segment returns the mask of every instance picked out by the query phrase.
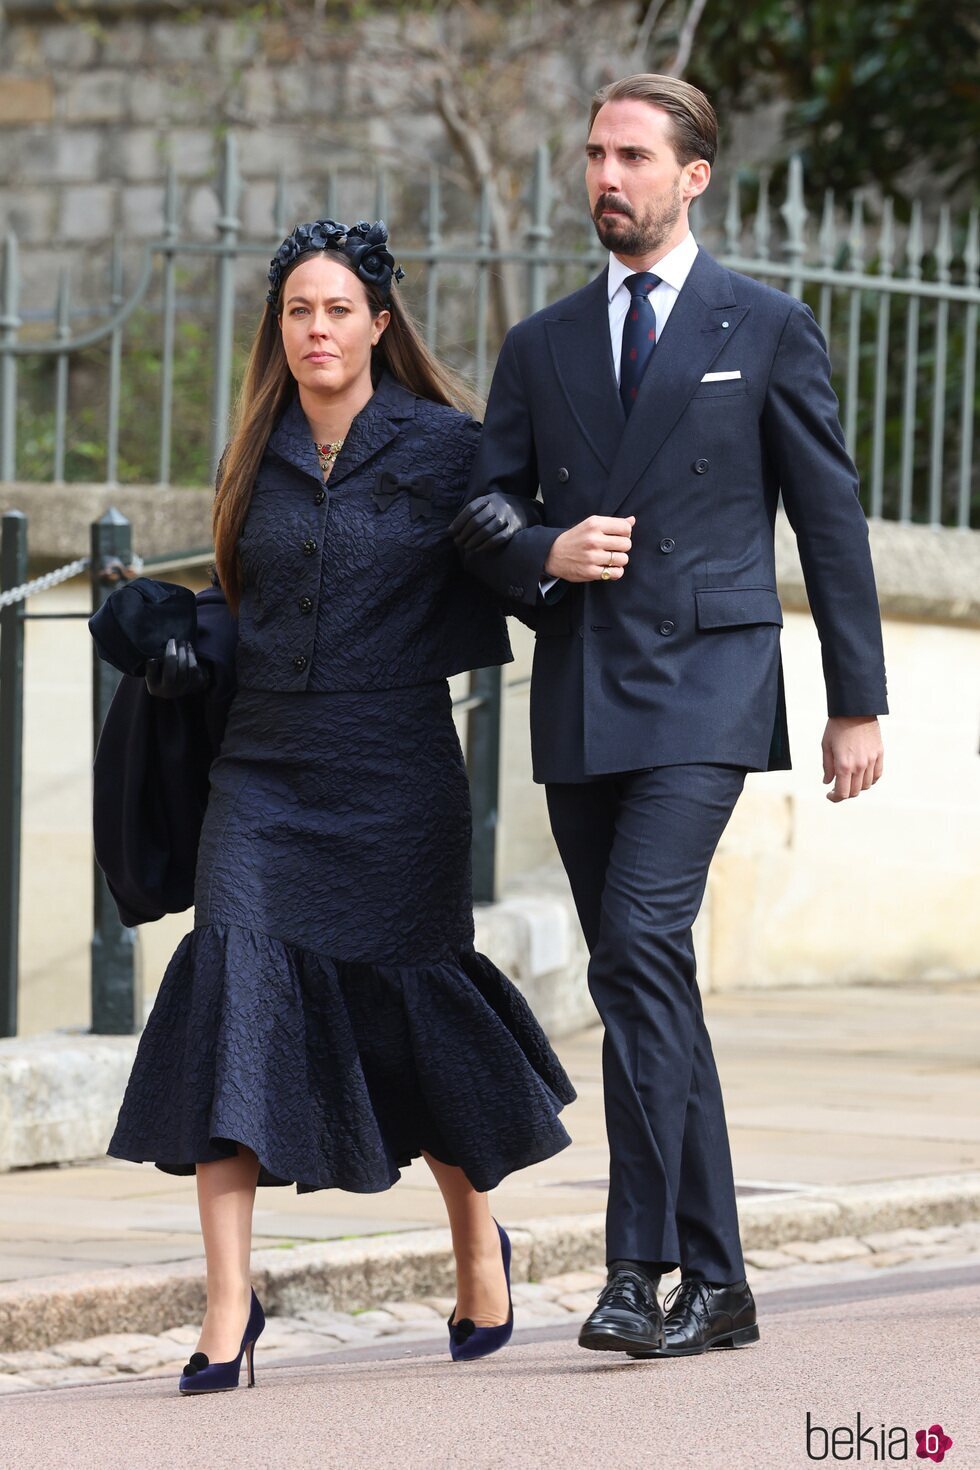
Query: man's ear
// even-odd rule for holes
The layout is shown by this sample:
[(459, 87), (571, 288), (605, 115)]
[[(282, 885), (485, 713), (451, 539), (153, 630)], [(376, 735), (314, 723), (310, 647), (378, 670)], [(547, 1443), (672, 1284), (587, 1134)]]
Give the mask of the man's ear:
[(689, 193), (688, 197), (693, 199), (707, 190), (711, 175), (711, 166), (707, 161), (702, 159), (694, 162), (689, 168), (687, 183)]

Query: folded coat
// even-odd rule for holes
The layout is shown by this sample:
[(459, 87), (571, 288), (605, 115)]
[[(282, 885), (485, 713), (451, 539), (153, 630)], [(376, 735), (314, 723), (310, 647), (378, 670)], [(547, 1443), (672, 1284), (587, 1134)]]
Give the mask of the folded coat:
[[(198, 660), (209, 665), (213, 679), (207, 691), (170, 700), (149, 694), (142, 677), (124, 672), (110, 705), (97, 746), (94, 764), (93, 821), (96, 859), (105, 876), (122, 921), (127, 927), (156, 920), (166, 913), (182, 912), (192, 905), (198, 845), (208, 797), (209, 768), (221, 745), (228, 710), (235, 691), (236, 622), (219, 587), (211, 586), (196, 597), (197, 630), (193, 641)], [(100, 638), (100, 625), (93, 620), (92, 631), (100, 656), (120, 668), (118, 648)], [(163, 640), (173, 635), (160, 623)], [(161, 601), (161, 619), (170, 604)]]

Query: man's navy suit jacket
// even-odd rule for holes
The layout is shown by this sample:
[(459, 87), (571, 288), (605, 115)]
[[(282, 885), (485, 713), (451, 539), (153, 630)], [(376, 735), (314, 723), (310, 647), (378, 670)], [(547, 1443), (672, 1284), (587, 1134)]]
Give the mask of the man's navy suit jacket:
[[(536, 630), (531, 692), (533, 776), (538, 782), (574, 782), (598, 775), (687, 762), (733, 763), (757, 770), (790, 767), (779, 641), (782, 616), (776, 588), (773, 527), (779, 492), (796, 535), (811, 609), (820, 637), (829, 716), (887, 713), (880, 617), (857, 473), (845, 448), (824, 340), (809, 308), (782, 292), (726, 269), (700, 249), (656, 346), (628, 421), (619, 397), (610, 344), (606, 274), (512, 328), (501, 349), (469, 488), (470, 498), (492, 490), (538, 501), (541, 522), (516, 533), (504, 549), (470, 555), (466, 564)], [(629, 564), (623, 579), (559, 585), (541, 598), (544, 562), (557, 535), (593, 514), (636, 518)], [(740, 377), (704, 382), (705, 374), (738, 371)]]

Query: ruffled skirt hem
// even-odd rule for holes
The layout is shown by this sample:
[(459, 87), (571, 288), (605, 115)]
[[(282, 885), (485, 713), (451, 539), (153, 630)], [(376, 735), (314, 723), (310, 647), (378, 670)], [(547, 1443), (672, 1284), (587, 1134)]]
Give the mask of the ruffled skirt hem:
[(253, 1150), (260, 1161), (259, 1185), (295, 1185), (300, 1194), (329, 1187), (364, 1194), (387, 1190), (422, 1151), (462, 1169), (477, 1190), (492, 1190), (506, 1175), (556, 1154), (571, 1142), (557, 1115), (575, 1096), (574, 1089), (521, 993), (490, 961), (472, 948), (429, 964), (394, 965), (341, 961), (237, 925), (209, 922), (185, 936), (171, 960), (143, 1035), (108, 1154), (154, 1165), (168, 1174), (193, 1175), (196, 1164), (233, 1156), (239, 1143)]

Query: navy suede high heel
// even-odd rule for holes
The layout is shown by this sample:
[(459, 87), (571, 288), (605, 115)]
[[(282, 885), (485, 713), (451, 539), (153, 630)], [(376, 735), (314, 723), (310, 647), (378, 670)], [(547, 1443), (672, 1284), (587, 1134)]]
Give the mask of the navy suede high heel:
[(480, 1358), (498, 1350), (507, 1344), (513, 1332), (513, 1309), (510, 1284), (511, 1243), (504, 1229), (494, 1220), (499, 1234), (509, 1302), (509, 1315), (505, 1323), (489, 1327), (477, 1327), (471, 1319), (465, 1318), (455, 1321), (455, 1309), (448, 1320), (451, 1358), (455, 1361), (460, 1361)]
[(241, 1364), (243, 1355), (247, 1357), (248, 1375), (248, 1387), (254, 1386), (254, 1346), (265, 1325), (265, 1315), (253, 1288), (249, 1316), (237, 1357), (227, 1362), (211, 1364), (206, 1354), (196, 1351), (185, 1366), (179, 1382), (179, 1391), (183, 1394), (220, 1392), (235, 1389), (239, 1386)]

